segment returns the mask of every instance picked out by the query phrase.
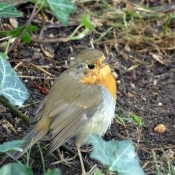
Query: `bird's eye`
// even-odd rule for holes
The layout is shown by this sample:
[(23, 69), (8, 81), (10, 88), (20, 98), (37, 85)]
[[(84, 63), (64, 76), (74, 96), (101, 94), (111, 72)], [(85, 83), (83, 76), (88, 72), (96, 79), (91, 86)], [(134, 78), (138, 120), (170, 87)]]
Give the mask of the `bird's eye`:
[(95, 65), (93, 64), (89, 64), (88, 67), (90, 69), (94, 69), (95, 67)]

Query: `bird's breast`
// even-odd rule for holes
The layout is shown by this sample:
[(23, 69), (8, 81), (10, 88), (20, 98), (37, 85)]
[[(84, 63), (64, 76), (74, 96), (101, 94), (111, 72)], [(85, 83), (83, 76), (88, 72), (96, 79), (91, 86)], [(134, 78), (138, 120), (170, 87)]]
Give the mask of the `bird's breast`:
[(100, 86), (101, 92), (103, 97), (100, 105), (94, 114), (90, 119), (84, 126), (76, 135), (76, 142), (80, 144), (83, 144), (87, 142), (90, 134), (97, 134), (101, 136), (104, 135), (107, 130), (110, 126), (112, 122), (114, 117), (115, 111), (116, 100), (115, 99), (108, 91), (104, 86)]

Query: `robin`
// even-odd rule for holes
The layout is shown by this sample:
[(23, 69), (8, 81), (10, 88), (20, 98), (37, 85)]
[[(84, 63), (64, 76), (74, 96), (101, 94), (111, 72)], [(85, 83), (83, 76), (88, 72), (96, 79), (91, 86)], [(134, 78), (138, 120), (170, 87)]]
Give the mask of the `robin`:
[(86, 174), (80, 150), (80, 146), (88, 142), (88, 138), (92, 133), (102, 136), (111, 124), (114, 117), (116, 100), (116, 84), (110, 68), (104, 55), (102, 52), (94, 49), (86, 49), (77, 54), (77, 56), (71, 62), (70, 67), (59, 76), (55, 81), (48, 94), (39, 105), (35, 112), (35, 124), (33, 128), (22, 140), (28, 141), (22, 146), (24, 152), (15, 152), (12, 156), (16, 159), (20, 158), (29, 148), (47, 134), (49, 134), (51, 142), (48, 155), (58, 148), (70, 139), (73, 140), (77, 149), (82, 169), (82, 174)]

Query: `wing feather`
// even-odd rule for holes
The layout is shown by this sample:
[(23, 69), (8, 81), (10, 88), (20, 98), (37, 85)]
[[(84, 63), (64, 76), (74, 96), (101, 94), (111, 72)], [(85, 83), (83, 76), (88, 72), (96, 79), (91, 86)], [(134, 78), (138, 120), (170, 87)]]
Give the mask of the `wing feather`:
[(61, 76), (56, 80), (49, 93), (41, 104), (38, 108), (39, 109), (36, 114), (36, 118), (42, 114), (42, 118), (47, 118), (48, 116), (51, 120), (50, 128), (50, 132), (52, 140), (51, 142), (49, 154), (66, 142), (69, 139), (75, 136), (78, 131), (86, 124), (96, 111), (100, 104), (101, 104), (102, 96), (99, 92), (101, 87), (94, 85), (82, 84), (79, 80), (67, 75), (67, 70), (65, 73), (61, 74)]

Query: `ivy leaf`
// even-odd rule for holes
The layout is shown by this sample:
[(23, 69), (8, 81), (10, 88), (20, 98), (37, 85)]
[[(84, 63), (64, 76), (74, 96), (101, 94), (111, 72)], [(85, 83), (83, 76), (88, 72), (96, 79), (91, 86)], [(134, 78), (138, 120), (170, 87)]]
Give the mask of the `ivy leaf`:
[(20, 148), (21, 145), (25, 143), (25, 141), (23, 140), (16, 140), (12, 141), (6, 142), (2, 144), (0, 144), (0, 153), (5, 153), (11, 151), (21, 151), (22, 152), (23, 151), (22, 148)]
[(0, 169), (0, 174), (3, 175), (33, 175), (32, 171), (30, 167), (27, 167), (20, 163), (11, 163), (6, 165), (5, 165), (1, 168)]
[(13, 105), (17, 105), (22, 106), (22, 105), (24, 102), (29, 96), (29, 94), (25, 86), (21, 80), (17, 75), (16, 73), (12, 68), (9, 62), (6, 60), (0, 55), (0, 95), (2, 95), (8, 99)]
[(140, 166), (138, 157), (135, 151), (134, 145), (133, 144), (131, 140), (115, 141), (111, 141), (107, 142), (105, 141), (99, 136), (95, 134), (94, 134), (90, 136), (90, 142), (93, 146), (94, 147), (93, 151), (90, 156), (90, 157), (99, 161), (109, 169), (109, 171), (113, 172), (117, 172), (118, 175), (132, 175), (136, 173), (137, 171), (137, 175), (145, 175), (145, 174)]
[(0, 3), (0, 18), (5, 18), (18, 17), (22, 17), (22, 16), (16, 9), (12, 4), (2, 3)]
[(76, 8), (74, 4), (71, 1), (67, 0), (47, 0), (47, 1), (49, 5), (50, 9), (52, 12), (56, 17), (57, 18), (61, 21), (62, 24), (67, 25), (68, 23), (69, 15), (74, 12), (75, 12)]

